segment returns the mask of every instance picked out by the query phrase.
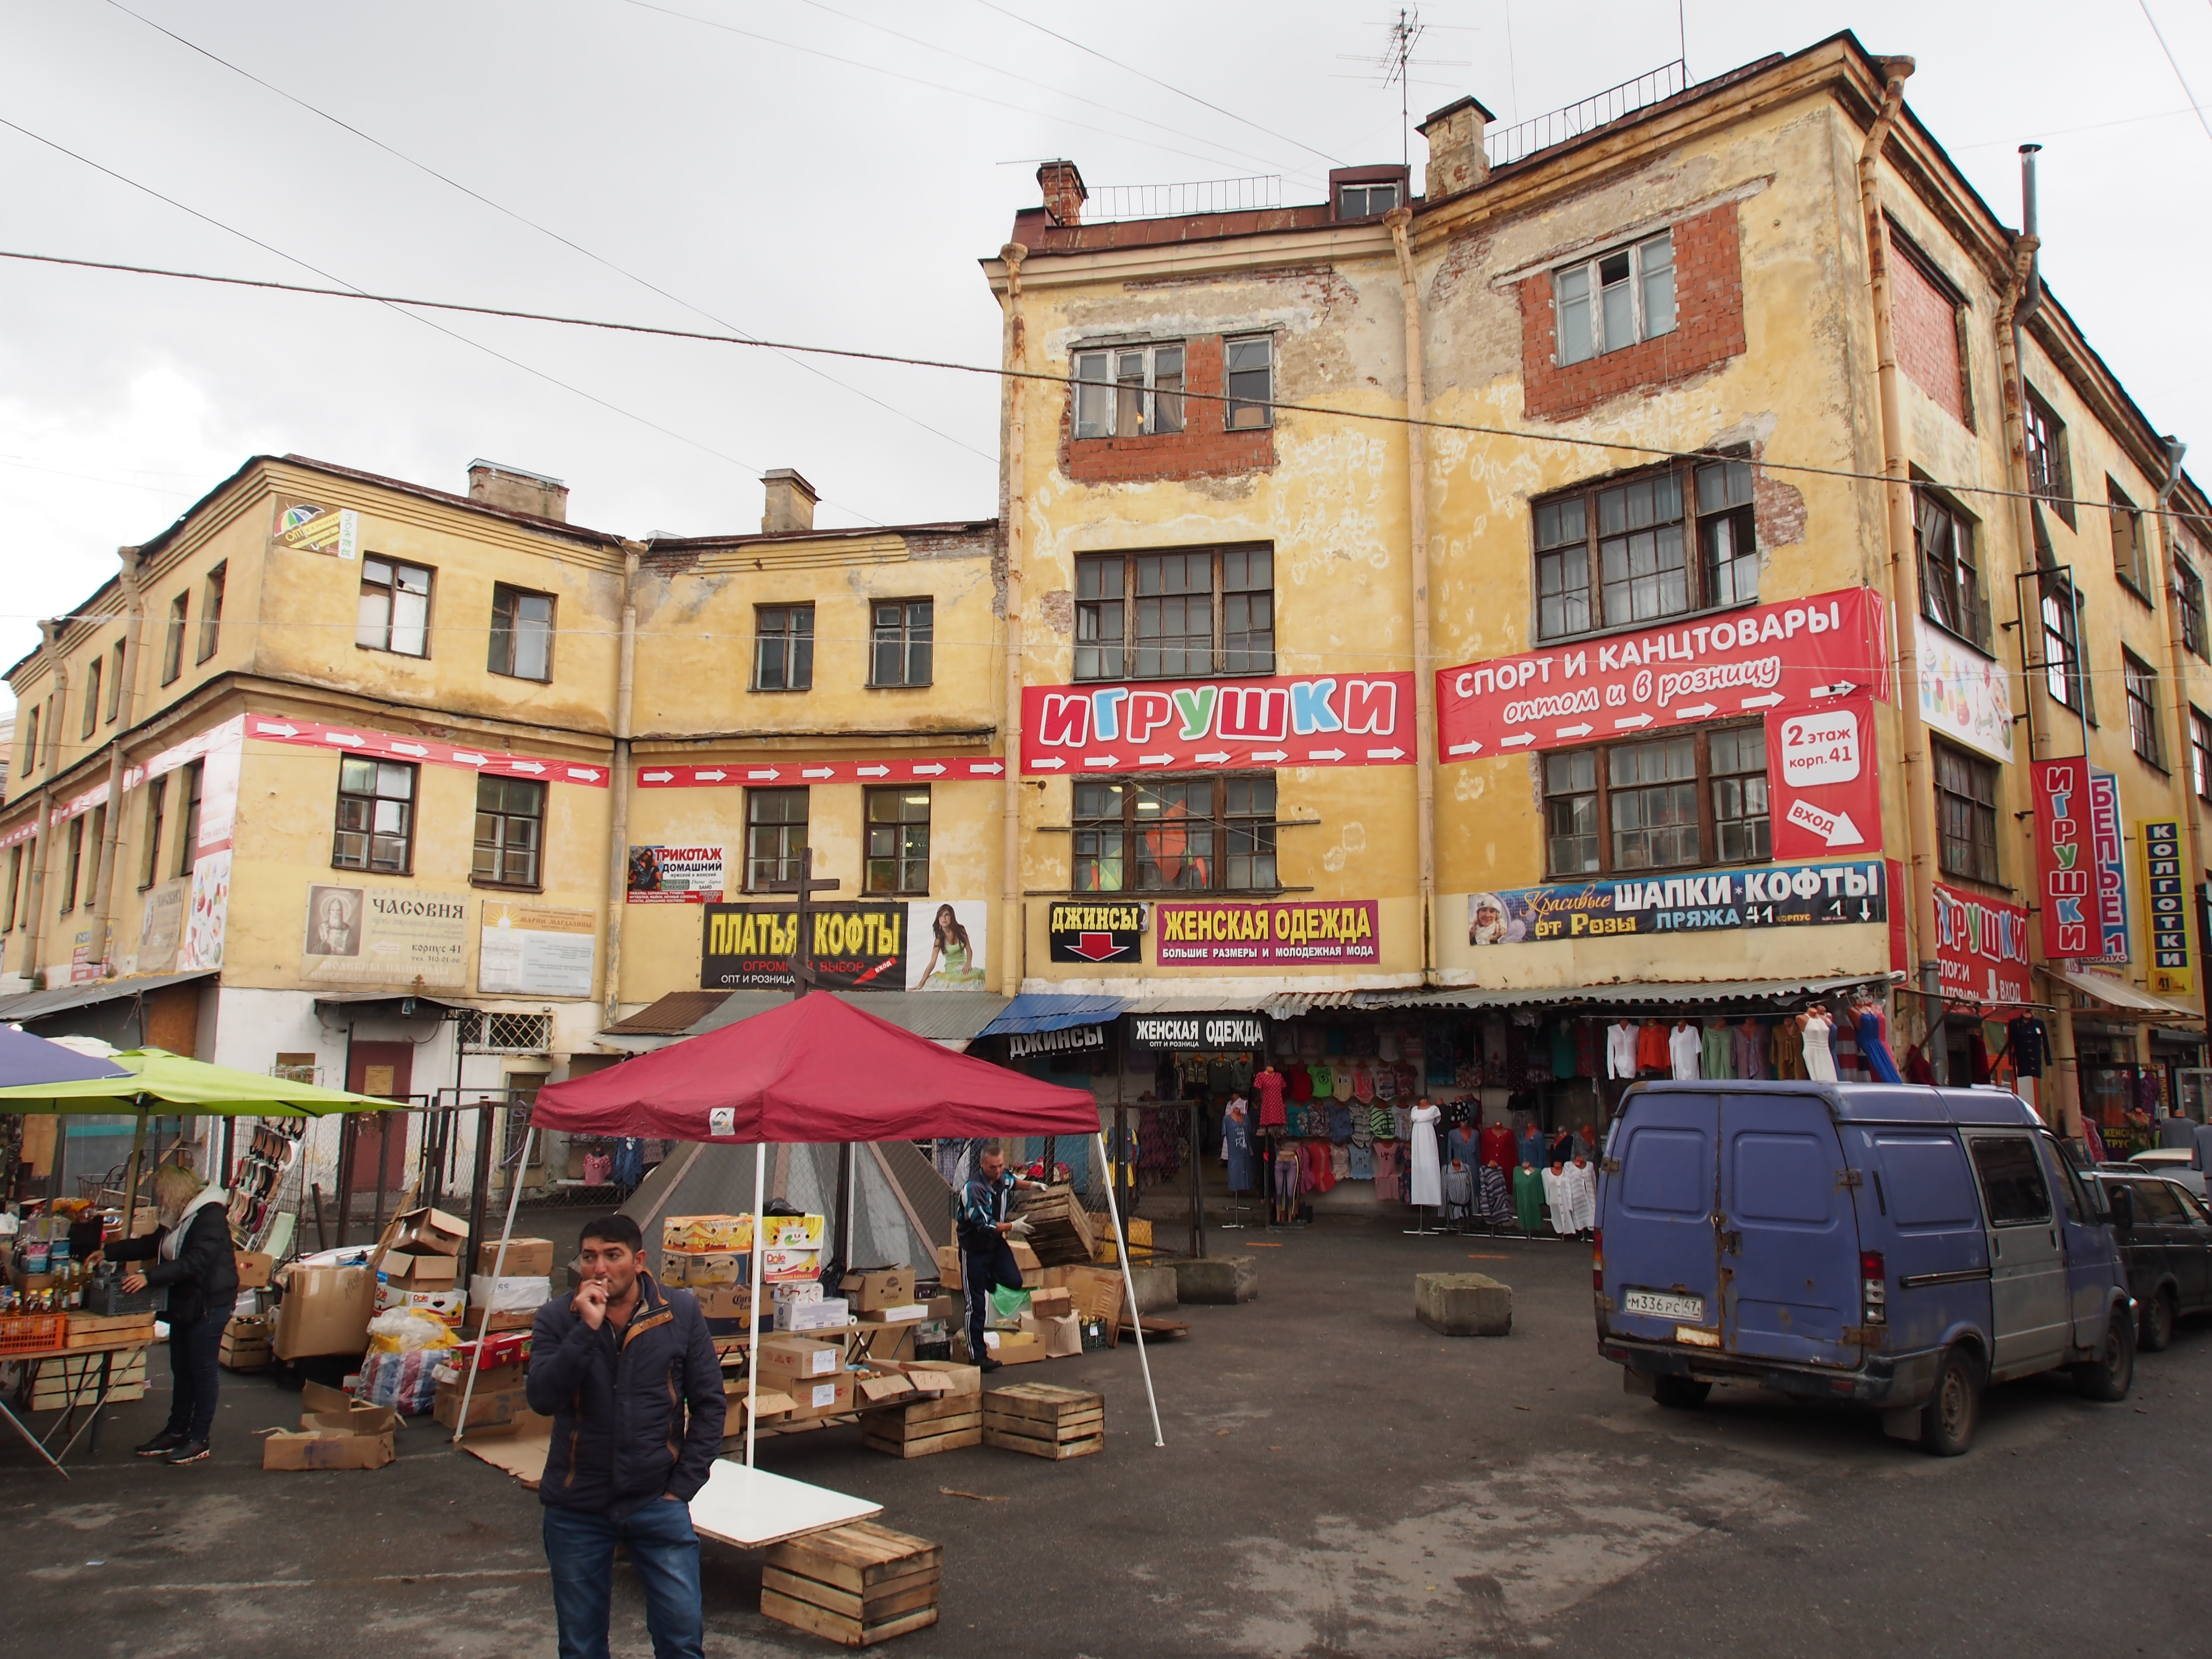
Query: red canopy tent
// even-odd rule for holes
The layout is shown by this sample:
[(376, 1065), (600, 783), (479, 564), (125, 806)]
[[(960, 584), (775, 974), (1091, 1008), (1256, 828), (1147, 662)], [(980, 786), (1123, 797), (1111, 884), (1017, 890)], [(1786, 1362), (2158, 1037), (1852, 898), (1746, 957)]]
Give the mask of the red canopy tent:
[[(1045, 1083), (941, 1047), (822, 991), (774, 1010), (538, 1091), (529, 1129), (739, 1145), (803, 1145), (953, 1137), (1066, 1135), (1094, 1138), (1103, 1169), (1105, 1152), (1096, 1098), (1086, 1091)], [(1137, 1297), (1109, 1183), (1109, 1203), (1133, 1320)], [(749, 1336), (757, 1341), (763, 1258), (755, 1249)], [(755, 1367), (748, 1358), (746, 1463), (753, 1462)], [(513, 1182), (495, 1275), (501, 1271), (521, 1183)], [(765, 1158), (755, 1162), (755, 1217), (763, 1209)], [(1149, 1397), (1152, 1389), (1139, 1324), (1135, 1334)], [(472, 1364), (459, 1422), (465, 1425), (476, 1367)], [(1153, 1400), (1156, 1443), (1164, 1445)]]

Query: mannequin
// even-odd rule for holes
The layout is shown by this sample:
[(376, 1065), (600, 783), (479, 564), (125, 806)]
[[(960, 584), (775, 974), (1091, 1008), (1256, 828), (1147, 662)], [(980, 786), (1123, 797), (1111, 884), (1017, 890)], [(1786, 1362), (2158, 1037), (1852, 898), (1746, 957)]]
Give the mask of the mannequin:
[(1559, 1237), (1570, 1237), (1575, 1231), (1572, 1217), (1572, 1201), (1563, 1164), (1555, 1162), (1544, 1171), (1540, 1178), (1545, 1203), (1549, 1211), (1553, 1232)]
[(1595, 1194), (1596, 1171), (1578, 1145), (1571, 1160), (1561, 1169), (1561, 1186), (1568, 1201), (1568, 1231), (1579, 1237), (1589, 1237), (1595, 1225)]
[(1245, 1193), (1254, 1190), (1253, 1136), (1249, 1103), (1240, 1095), (1229, 1100), (1222, 1121), (1224, 1157), (1227, 1164), (1227, 1186), (1231, 1193)]
[(1519, 1162), (1540, 1171), (1547, 1161), (1545, 1141), (1541, 1133), (1532, 1122), (1521, 1139), (1518, 1149)]
[(1285, 1097), (1288, 1087), (1287, 1080), (1269, 1060), (1254, 1078), (1252, 1087), (1258, 1103), (1258, 1127), (1261, 1131), (1285, 1127)]
[(1632, 1079), (1636, 1076), (1638, 1031), (1636, 1026), (1625, 1018), (1606, 1027), (1605, 1033), (1606, 1077), (1609, 1079)]
[(1766, 1061), (1767, 1042), (1765, 1029), (1751, 1017), (1746, 1016), (1735, 1029), (1734, 1040), (1736, 1074), (1739, 1078), (1751, 1079), (1765, 1079), (1768, 1074)]
[(1824, 1005), (1815, 1003), (1801, 1017), (1805, 1075), (1811, 1080), (1832, 1082), (1838, 1080), (1831, 1044), (1832, 1024)]
[(1895, 1084), (1902, 1080), (1887, 1042), (1884, 1016), (1875, 1000), (1862, 997), (1856, 1005), (1855, 1033), (1860, 1054), (1875, 1080)]
[(1684, 1021), (1675, 1026), (1668, 1041), (1673, 1078), (1677, 1080), (1699, 1080), (1702, 1072), (1704, 1046), (1702, 1034), (1693, 1024)]
[(1416, 1206), (1440, 1207), (1443, 1202), (1440, 1163), (1436, 1127), (1442, 1115), (1431, 1102), (1424, 1097), (1411, 1113), (1412, 1144), (1408, 1202)]
[(1545, 1191), (1543, 1178), (1536, 1165), (1525, 1156), (1516, 1170), (1513, 1182), (1514, 1198), (1519, 1227), (1524, 1235), (1534, 1237), (1541, 1225), (1541, 1211)]

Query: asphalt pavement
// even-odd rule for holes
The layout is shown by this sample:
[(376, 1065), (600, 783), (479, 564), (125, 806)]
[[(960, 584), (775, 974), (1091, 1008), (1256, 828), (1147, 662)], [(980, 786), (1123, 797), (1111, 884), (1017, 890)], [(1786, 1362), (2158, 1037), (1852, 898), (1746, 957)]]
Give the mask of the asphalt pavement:
[[(1191, 1334), (1149, 1349), (1166, 1446), (1155, 1447), (1134, 1346), (999, 1373), (1102, 1391), (1109, 1431), (1103, 1454), (1057, 1464), (982, 1448), (902, 1462), (864, 1449), (851, 1427), (764, 1441), (764, 1467), (882, 1503), (884, 1524), (945, 1545), (941, 1624), (888, 1646), (911, 1659), (1196, 1655), (1403, 1656), (1940, 1655), (2201, 1655), (2212, 1651), (2212, 1326), (2190, 1325), (2166, 1354), (2142, 1356), (2130, 1401), (2095, 1407), (2051, 1379), (1993, 1390), (1972, 1454), (1939, 1461), (1882, 1436), (1875, 1419), (1723, 1389), (1701, 1413), (1674, 1413), (1629, 1395), (1594, 1350), (1587, 1249), (1565, 1243), (1429, 1237), (1346, 1218), (1287, 1234), (1212, 1234), (1217, 1254), (1249, 1249), (1260, 1263), (1261, 1298), (1242, 1307), (1182, 1309)], [(294, 1420), (299, 1400), (270, 1378), (227, 1376), (211, 1462), (176, 1469), (129, 1457), (167, 1413), (165, 1354), (146, 1401), (111, 1409), (101, 1451), (58, 1480), (12, 1438), (0, 1447), (0, 1559), (6, 1560), (10, 1646), (127, 1657), (416, 1653), (536, 1659), (556, 1652), (535, 1494), (448, 1444), (428, 1420), (403, 1432), (399, 1461), (376, 1473), (263, 1474), (256, 1431)], [(704, 1547), (710, 1655), (830, 1653), (834, 1647), (761, 1619), (759, 1556)], [(1421, 1270), (1485, 1271), (1516, 1288), (1515, 1331), (1504, 1340), (1445, 1340), (1413, 1321), (1413, 1275)], [(628, 1569), (618, 1569), (615, 1651), (650, 1652)]]

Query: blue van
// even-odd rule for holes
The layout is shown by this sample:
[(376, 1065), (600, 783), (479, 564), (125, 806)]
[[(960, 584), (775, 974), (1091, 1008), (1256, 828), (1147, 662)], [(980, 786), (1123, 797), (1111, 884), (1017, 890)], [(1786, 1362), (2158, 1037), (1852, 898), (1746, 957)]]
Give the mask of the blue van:
[(1594, 1277), (1600, 1353), (1624, 1367), (1626, 1387), (1675, 1408), (1701, 1407), (1716, 1382), (1756, 1382), (1789, 1395), (1876, 1408), (1888, 1433), (1949, 1456), (1968, 1449), (1984, 1385), (2066, 1366), (2085, 1396), (2118, 1401), (2131, 1387), (2137, 1318), (2106, 1200), (2095, 1182), (2081, 1180), (2029, 1108), (2009, 1091), (1875, 1085), (1717, 1081), (1641, 1084), (1627, 1091), (1601, 1158)]

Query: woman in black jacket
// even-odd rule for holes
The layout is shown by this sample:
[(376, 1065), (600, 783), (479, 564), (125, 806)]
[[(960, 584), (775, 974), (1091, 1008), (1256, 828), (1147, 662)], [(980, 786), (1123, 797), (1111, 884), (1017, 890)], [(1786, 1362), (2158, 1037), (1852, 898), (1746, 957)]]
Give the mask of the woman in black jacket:
[(155, 1232), (106, 1246), (89, 1260), (149, 1261), (152, 1264), (124, 1278), (123, 1290), (132, 1293), (149, 1286), (167, 1291), (167, 1317), (173, 1375), (173, 1404), (163, 1431), (136, 1449), (137, 1455), (179, 1464), (205, 1460), (217, 1397), (219, 1345), (236, 1300), (239, 1283), (223, 1191), (204, 1184), (189, 1168), (164, 1164), (153, 1175), (154, 1197), (161, 1224)]

